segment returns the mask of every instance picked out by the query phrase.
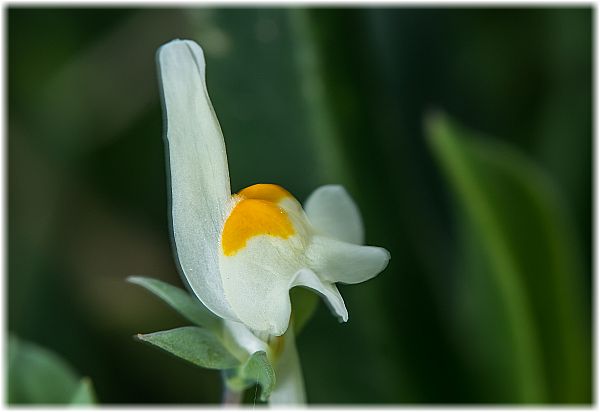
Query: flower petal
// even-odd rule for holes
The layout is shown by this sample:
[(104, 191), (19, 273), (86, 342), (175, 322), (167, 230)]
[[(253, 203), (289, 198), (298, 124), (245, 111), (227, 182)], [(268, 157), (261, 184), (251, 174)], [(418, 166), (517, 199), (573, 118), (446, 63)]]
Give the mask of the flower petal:
[(337, 288), (334, 284), (328, 282), (324, 282), (311, 270), (307, 268), (303, 268), (297, 272), (289, 287), (302, 286), (309, 288), (315, 291), (325, 298), (326, 302), (330, 308), (338, 317), (341, 321), (346, 322), (348, 319), (348, 312), (342, 297)]
[(222, 254), (220, 258), (220, 265), (225, 295), (232, 308), (243, 323), (255, 332), (266, 333), (277, 336), (283, 335), (288, 327), (291, 310), (291, 306), (289, 294), (290, 282), (297, 271), (302, 267), (303, 252), (302, 241), (297, 234), (286, 239), (266, 234), (252, 237), (246, 241), (246, 245), (230, 256)]
[(356, 245), (321, 236), (313, 236), (311, 244), (307, 250), (307, 256), (310, 262), (310, 266), (318, 275), (322, 279), (331, 282), (339, 282), (349, 284), (353, 284), (363, 282), (372, 278), (384, 270), (388, 263), (390, 258), (390, 254), (386, 249), (378, 247)]
[(170, 172), (171, 200), (171, 210), (174, 240), (180, 266), (190, 287), (206, 307), (221, 317), (233, 320), (237, 319), (225, 299), (218, 266), (218, 248), (221, 229), (230, 207), (231, 197), (229, 175), (225, 147), (219, 124), (209, 99), (205, 82), (205, 63), (202, 50), (195, 42), (184, 40), (175, 40), (161, 47), (157, 54), (160, 76)]
[(244, 360), (250, 355), (256, 352), (261, 351), (267, 352), (269, 351), (267, 343), (257, 337), (243, 324), (239, 322), (224, 320), (224, 339), (227, 346), (239, 359)]
[(344, 188), (339, 185), (326, 185), (318, 188), (311, 194), (305, 203), (304, 209), (312, 225), (320, 232), (324, 235), (355, 244), (363, 244), (364, 240), (364, 230), (360, 212), (355, 203)]

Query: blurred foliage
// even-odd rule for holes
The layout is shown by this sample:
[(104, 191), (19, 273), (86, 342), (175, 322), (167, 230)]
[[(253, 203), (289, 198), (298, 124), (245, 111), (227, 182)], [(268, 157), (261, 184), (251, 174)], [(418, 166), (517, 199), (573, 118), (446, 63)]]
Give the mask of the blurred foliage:
[[(144, 275), (179, 284), (169, 242), (165, 164), (154, 55), (158, 46), (174, 38), (192, 38), (205, 47), (209, 90), (226, 139), (233, 191), (258, 182), (281, 184), (303, 201), (318, 184), (343, 183), (362, 208), (367, 243), (389, 248), (393, 261), (383, 274), (363, 285), (340, 287), (350, 313), (349, 323), (339, 325), (322, 303), (298, 340), (309, 403), (388, 403), (591, 402), (590, 342), (592, 296), (592, 11), (590, 7), (546, 8), (233, 9), (10, 8), (8, 13), (8, 329), (59, 353), (82, 374), (90, 376), (102, 403), (177, 403), (220, 402), (220, 373), (175, 361), (133, 341), (132, 334), (182, 326), (186, 323), (142, 290), (124, 282), (128, 275)], [(438, 166), (426, 141), (422, 117), (432, 108), (439, 108), (470, 128), (502, 139), (502, 147), (464, 143), (460, 130), (452, 140), (466, 167), (474, 173), (478, 201), (464, 195), (442, 149), (435, 150), (444, 168)], [(494, 205), (495, 230), (515, 260), (518, 289), (501, 285), (506, 272), (492, 258), (489, 229), (475, 216), (482, 203)], [(518, 349), (514, 333), (530, 334), (532, 343)], [(512, 312), (520, 299), (527, 307), (527, 320)], [(532, 190), (531, 168), (547, 182)], [(568, 261), (581, 262), (581, 267), (571, 271)], [(566, 355), (580, 357), (572, 367)]]
[[(463, 282), (458, 304), (465, 308), (461, 315), (473, 323), (467, 328), (468, 341), (463, 342), (464, 347), (469, 349), (475, 368), (486, 367), (498, 372), (494, 375), (496, 395), (505, 402), (580, 402), (591, 397), (591, 386), (587, 378), (591, 372), (591, 337), (584, 324), (590, 322), (581, 288), (582, 264), (579, 244), (570, 231), (572, 225), (565, 212), (560, 195), (544, 173), (506, 145), (484, 138), (475, 139), (471, 134), (447, 122), (442, 116), (431, 118), (429, 130), (431, 143), (470, 219), (463, 225), (465, 263), (458, 265), (458, 276)], [(497, 344), (498, 331), (508, 338)]]
[(80, 379), (68, 364), (57, 355), (35, 344), (21, 340), (14, 336), (9, 336), (8, 347), (8, 388), (8, 395), (7, 400), (9, 404), (71, 404), (82, 405), (95, 403), (94, 393), (91, 382), (88, 378)]

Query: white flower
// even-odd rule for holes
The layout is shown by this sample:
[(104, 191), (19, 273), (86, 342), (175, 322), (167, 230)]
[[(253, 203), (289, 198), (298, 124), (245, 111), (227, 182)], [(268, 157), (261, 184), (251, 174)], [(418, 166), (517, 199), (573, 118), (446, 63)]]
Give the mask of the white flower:
[(343, 321), (348, 320), (348, 313), (335, 282), (353, 284), (365, 281), (377, 275), (387, 266), (390, 256), (384, 248), (363, 246), (363, 227), (357, 207), (341, 186), (325, 186), (316, 190), (307, 201), (304, 209), (292, 195), (280, 186), (269, 184), (251, 186), (235, 194), (231, 194), (225, 145), (218, 121), (209, 99), (205, 81), (205, 64), (202, 49), (192, 41), (175, 40), (161, 47), (158, 56), (166, 122), (171, 189), (173, 234), (180, 266), (190, 287), (206, 307), (225, 320), (242, 323), (258, 335), (281, 336), (288, 330), (291, 310), (289, 288), (300, 286), (310, 288), (323, 296), (335, 314)]

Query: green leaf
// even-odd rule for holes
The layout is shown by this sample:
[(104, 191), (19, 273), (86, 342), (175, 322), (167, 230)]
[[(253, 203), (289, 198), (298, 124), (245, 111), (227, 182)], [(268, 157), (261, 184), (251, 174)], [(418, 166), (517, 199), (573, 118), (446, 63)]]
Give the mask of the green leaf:
[[(471, 351), (468, 356), (480, 357), (480, 364), (494, 365), (506, 373), (501, 379), (511, 385), (515, 393), (507, 395), (504, 401), (537, 402), (591, 402), (590, 341), (589, 319), (585, 309), (585, 298), (581, 283), (584, 278), (582, 258), (563, 199), (546, 175), (529, 160), (500, 142), (476, 136), (454, 125), (440, 115), (428, 122), (429, 141), (451, 185), (465, 218), (463, 251), (470, 254), (462, 273), (466, 293), (457, 300), (471, 300), (470, 327), (474, 333), (494, 329), (494, 333), (479, 333), (480, 342), (467, 344), (483, 352)], [(495, 376), (499, 370), (485, 370), (488, 376)]]
[(188, 293), (184, 290), (159, 280), (146, 277), (132, 276), (126, 279), (131, 283), (136, 284), (145, 288), (160, 298), (184, 317), (198, 326), (202, 326), (214, 331), (220, 331), (221, 325), (221, 319), (215, 315), (203, 305), (201, 301)]
[(291, 288), (290, 295), (292, 307), (293, 326), (296, 337), (304, 327), (307, 322), (313, 315), (318, 305), (320, 298), (315, 292), (305, 288), (299, 287)]
[(96, 403), (93, 387), (92, 383), (90, 379), (86, 377), (87, 378), (83, 378), (79, 381), (79, 385), (72, 397), (70, 404), (75, 405), (85, 405), (92, 404)]
[[(11, 335), (8, 344), (8, 404), (69, 404), (79, 390), (79, 380), (73, 369), (62, 359), (54, 353), (40, 346), (20, 339)], [(94, 403), (92, 399), (84, 403)], [(80, 398), (83, 404), (84, 399)]]
[(260, 401), (267, 401), (273, 389), (276, 382), (276, 377), (275, 372), (268, 358), (267, 354), (263, 351), (259, 351), (252, 354), (243, 365), (233, 370), (227, 371), (227, 385), (238, 392), (246, 389), (255, 384), (259, 384), (262, 388), (260, 396)]
[(162, 349), (178, 357), (188, 361), (198, 366), (211, 369), (229, 369), (239, 366), (240, 362), (225, 348), (220, 340), (211, 331), (197, 327), (190, 326), (147, 334), (138, 334), (137, 339)]

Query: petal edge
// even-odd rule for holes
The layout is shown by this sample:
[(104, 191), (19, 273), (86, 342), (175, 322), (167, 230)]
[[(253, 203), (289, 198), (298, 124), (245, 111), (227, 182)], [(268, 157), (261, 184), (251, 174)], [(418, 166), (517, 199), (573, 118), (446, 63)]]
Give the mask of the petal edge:
[(323, 297), (333, 313), (335, 313), (341, 322), (346, 322), (348, 319), (348, 312), (342, 297), (337, 288), (333, 283), (323, 282), (311, 269), (303, 268), (296, 273), (290, 285), (290, 289), (297, 286), (301, 286), (309, 288), (318, 293)]

